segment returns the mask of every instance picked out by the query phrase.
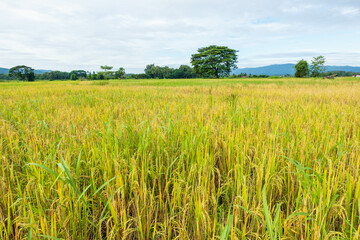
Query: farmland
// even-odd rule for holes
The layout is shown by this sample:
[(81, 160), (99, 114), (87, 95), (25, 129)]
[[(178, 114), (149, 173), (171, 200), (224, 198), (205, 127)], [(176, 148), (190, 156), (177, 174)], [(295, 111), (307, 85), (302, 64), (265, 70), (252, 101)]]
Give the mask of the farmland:
[(276, 79), (222, 79), (91, 81), (43, 81), (31, 83), (11, 82), (0, 82), (0, 239), (272, 239), (360, 239), (360, 80), (353, 78), (338, 78), (334, 80), (280, 78)]

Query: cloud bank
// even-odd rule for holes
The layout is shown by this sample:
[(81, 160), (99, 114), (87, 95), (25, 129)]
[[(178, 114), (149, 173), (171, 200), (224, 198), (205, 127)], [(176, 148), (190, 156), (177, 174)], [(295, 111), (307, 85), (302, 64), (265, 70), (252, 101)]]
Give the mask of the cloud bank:
[(360, 1), (356, 0), (320, 0), (316, 1), (304, 0), (259, 0), (245, 1), (225, 0), (221, 1), (209, 0), (174, 0), (170, 1), (160, 0), (117, 1), (111, 0), (96, 1), (92, 0), (63, 1), (13, 0), (0, 2), (0, 67), (9, 67), (24, 64), (37, 68), (59, 70), (81, 69), (94, 71), (99, 70), (99, 66), (105, 64), (117, 67), (124, 66), (128, 72), (141, 72), (147, 64), (153, 63), (160, 65), (177, 66), (181, 64), (189, 64), (191, 54), (201, 47), (212, 44), (223, 45), (239, 50), (239, 67), (252, 67), (270, 64), (293, 63), (303, 58), (309, 60), (314, 56), (323, 55), (327, 58), (327, 65), (360, 65)]

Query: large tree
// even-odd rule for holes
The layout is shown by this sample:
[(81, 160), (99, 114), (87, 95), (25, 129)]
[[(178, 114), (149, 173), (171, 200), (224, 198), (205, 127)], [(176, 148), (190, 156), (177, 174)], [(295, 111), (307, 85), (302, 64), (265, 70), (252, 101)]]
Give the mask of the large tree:
[(111, 70), (114, 68), (111, 66), (104, 65), (99, 67), (106, 72)]
[(309, 74), (309, 67), (308, 62), (304, 60), (300, 60), (295, 66), (296, 73), (295, 71), (295, 77), (304, 78), (302, 77), (307, 77)]
[(325, 64), (326, 60), (324, 56), (317, 56), (319, 57), (314, 57), (311, 63), (310, 72), (311, 70), (311, 76), (314, 77), (320, 77), (324, 72), (325, 74), (326, 69)]
[(22, 65), (18, 66), (16, 66), (10, 69), (9, 72), (9, 77), (18, 79), (24, 81), (34, 81), (35, 79), (34, 69), (33, 69), (30, 67)]
[(112, 71), (111, 71), (113, 68), (113, 66), (110, 66), (104, 65), (99, 67), (103, 70), (105, 71), (101, 72), (104, 76), (105, 78), (106, 79), (107, 79), (115, 73)]
[(162, 68), (163, 67), (157, 66), (154, 64), (148, 64), (144, 70), (145, 74), (150, 78), (164, 78), (164, 72)]
[(233, 68), (237, 68), (236, 64), (237, 60), (237, 51), (229, 48), (225, 46), (221, 46), (211, 45), (211, 46), (200, 48), (198, 49), (198, 53), (192, 55), (191, 59), (191, 63), (193, 66), (196, 73), (203, 77), (214, 77), (218, 78), (224, 76), (228, 76)]
[(122, 67), (120, 67), (115, 73), (115, 77), (121, 79), (123, 79), (125, 74), (125, 69)]

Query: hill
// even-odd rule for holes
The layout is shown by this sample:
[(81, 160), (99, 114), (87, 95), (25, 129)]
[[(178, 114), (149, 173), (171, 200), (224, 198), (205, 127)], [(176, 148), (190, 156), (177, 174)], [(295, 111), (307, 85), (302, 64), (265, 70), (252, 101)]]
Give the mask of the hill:
[[(40, 74), (52, 71), (50, 70), (35, 70), (37, 69), (34, 70), (35, 74)], [(0, 68), (0, 74), (7, 74), (9, 71), (9, 69), (5, 68)]]
[(0, 68), (0, 74), (7, 74), (9, 70), (9, 69), (4, 68)]

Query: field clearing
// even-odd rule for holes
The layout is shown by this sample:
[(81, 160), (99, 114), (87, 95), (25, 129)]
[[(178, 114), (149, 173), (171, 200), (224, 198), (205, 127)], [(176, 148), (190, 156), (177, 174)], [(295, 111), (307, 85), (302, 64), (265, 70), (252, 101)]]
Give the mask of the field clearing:
[(334, 80), (281, 78), (277, 79), (220, 79), (96, 81), (64, 81), (24, 83), (18, 82), (0, 82), (0, 239), (218, 239), (360, 239), (360, 78), (338, 78)]

